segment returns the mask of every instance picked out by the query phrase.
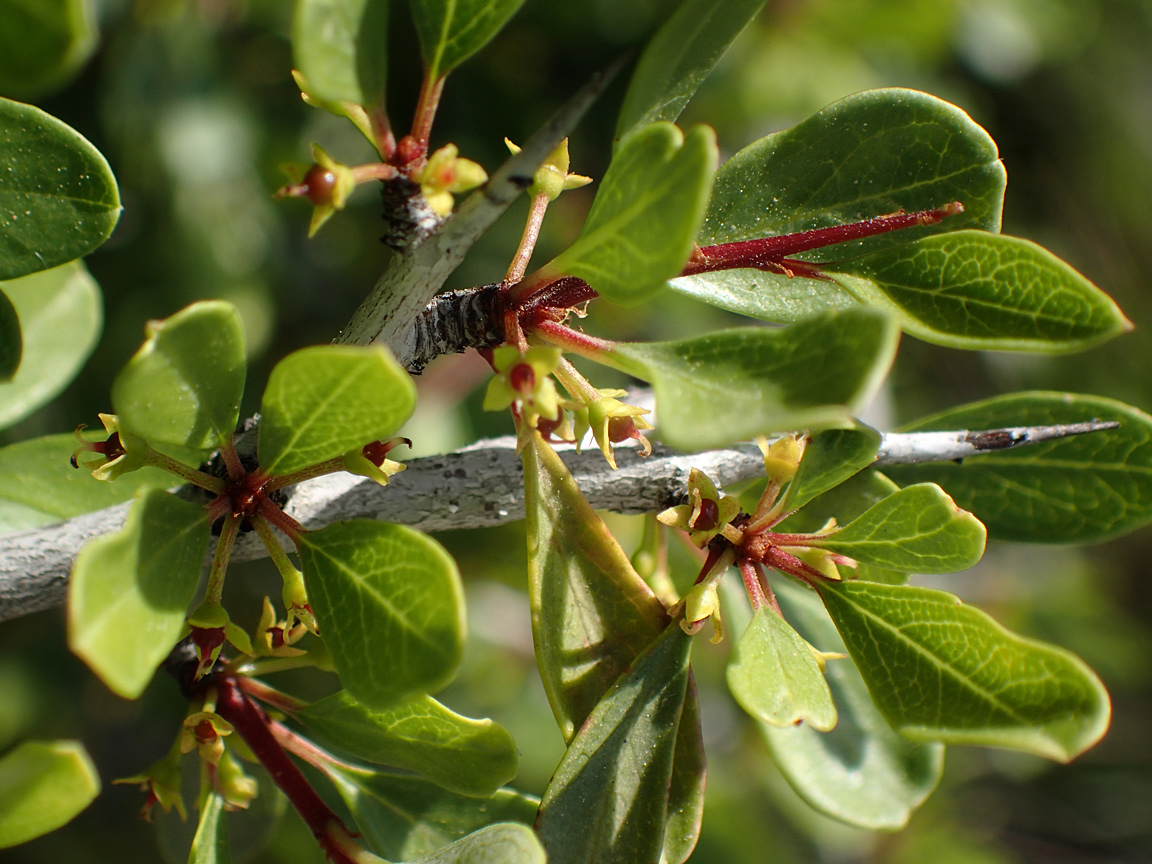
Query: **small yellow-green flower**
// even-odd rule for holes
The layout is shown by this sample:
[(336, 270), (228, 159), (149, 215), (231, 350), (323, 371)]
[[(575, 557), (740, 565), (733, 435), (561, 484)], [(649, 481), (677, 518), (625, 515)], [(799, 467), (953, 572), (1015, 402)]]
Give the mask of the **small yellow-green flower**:
[(188, 715), (184, 721), (180, 738), (180, 751), (185, 754), (196, 748), (201, 758), (214, 765), (218, 765), (224, 753), (224, 738), (233, 732), (233, 726), (218, 714), (208, 711), (199, 711)]
[(196, 651), (198, 666), (195, 676), (197, 680), (209, 672), (215, 663), (225, 642), (229, 643), (244, 655), (254, 656), (254, 651), (247, 633), (243, 629), (231, 622), (227, 612), (219, 603), (204, 602), (187, 617), (186, 628)]
[(82, 462), (85, 468), (91, 470), (93, 477), (98, 480), (111, 481), (126, 473), (139, 469), (148, 464), (149, 447), (144, 441), (120, 429), (118, 418), (114, 415), (100, 413), (98, 416), (108, 434), (104, 441), (87, 441), (81, 435), (84, 425), (78, 426), (73, 432), (80, 445), (73, 453), (70, 462), (75, 469), (79, 467), (78, 459), (82, 453), (97, 453), (97, 458)]
[(715, 645), (723, 640), (724, 632), (718, 595), (718, 575), (694, 586), (684, 598), (684, 617), (681, 621), (681, 628), (689, 635), (696, 635), (707, 620), (711, 619), (713, 626), (713, 635), (710, 641)]
[(148, 796), (140, 813), (141, 818), (151, 822), (151, 810), (158, 802), (166, 814), (175, 808), (182, 822), (187, 821), (187, 812), (181, 793), (181, 775), (180, 764), (182, 754), (179, 739), (166, 756), (154, 763), (142, 773), (129, 777), (112, 780), (113, 784), (128, 784), (139, 785)]
[(401, 438), (385, 442), (375, 441), (357, 450), (351, 451), (343, 457), (345, 470), (356, 475), (367, 477), (382, 486), (387, 486), (389, 477), (404, 470), (406, 464), (385, 458), (386, 454), (401, 443), (406, 443), (411, 447), (411, 441)]
[(583, 437), (584, 432), (591, 429), (594, 438), (612, 469), (617, 468), (612, 445), (631, 439), (640, 441), (642, 456), (649, 456), (652, 451), (651, 443), (640, 431), (655, 428), (640, 415), (649, 413), (648, 409), (627, 405), (618, 399), (627, 392), (622, 390), (600, 389), (601, 398), (576, 411), (577, 424), (576, 431), (578, 440)]
[(805, 449), (806, 438), (794, 435), (786, 435), (769, 445), (766, 439), (760, 435), (756, 440), (763, 454), (766, 474), (768, 478), (782, 483), (790, 481), (796, 474)]
[(738, 499), (722, 495), (707, 475), (693, 467), (689, 479), (689, 503), (674, 506), (658, 514), (657, 518), (661, 523), (687, 532), (691, 542), (699, 548), (703, 548), (717, 535), (730, 530), (729, 525), (740, 512)]
[(291, 625), (287, 622), (278, 621), (275, 611), (270, 599), (266, 596), (263, 601), (262, 615), (257, 627), (257, 635), (254, 647), (259, 655), (279, 657), (300, 656), (308, 652), (291, 646), (308, 632), (307, 628), (302, 622)]
[(552, 347), (535, 346), (522, 353), (514, 346), (501, 346), (493, 351), (493, 364), (497, 373), (489, 383), (483, 406), (484, 410), (501, 410), (516, 403), (526, 427), (534, 428), (540, 418), (552, 421), (558, 420), (560, 413), (560, 400), (551, 375), (561, 360), (561, 350)]
[(421, 185), (421, 191), (432, 210), (442, 217), (451, 214), (454, 204), (453, 193), (464, 192), (479, 186), (487, 180), (487, 174), (479, 164), (467, 159), (459, 158), (458, 149), (454, 144), (448, 144), (434, 152), (429, 158), (422, 169), (412, 175), (411, 179)]
[(275, 197), (305, 197), (314, 205), (308, 236), (313, 236), (326, 221), (338, 210), (342, 209), (357, 184), (351, 167), (332, 159), (319, 145), (314, 143), (312, 147), (314, 163), (310, 165), (299, 163), (284, 164), (280, 167), (289, 177), (291, 183), (276, 191)]
[[(592, 177), (568, 173), (569, 163), (568, 141), (566, 137), (536, 171), (533, 177), (533, 183), (528, 190), (528, 194), (534, 197), (541, 194), (546, 195), (549, 201), (553, 201), (564, 191), (582, 187), (592, 182)], [(522, 149), (505, 137), (505, 144), (513, 154), (519, 153)]]
[(217, 765), (217, 789), (231, 809), (247, 809), (258, 792), (258, 783), (254, 778), (248, 775), (233, 754), (225, 749)]

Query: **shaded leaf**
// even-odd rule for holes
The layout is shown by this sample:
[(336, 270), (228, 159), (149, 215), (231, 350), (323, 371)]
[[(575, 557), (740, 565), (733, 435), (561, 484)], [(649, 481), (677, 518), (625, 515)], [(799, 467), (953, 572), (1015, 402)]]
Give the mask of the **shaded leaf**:
[(32, 106), (0, 98), (0, 167), (0, 224), (5, 225), (0, 237), (0, 280), (12, 279), (64, 264), (91, 252), (105, 241), (116, 224), (121, 207), (116, 182), (104, 157), (82, 136), (62, 122)]
[(481, 48), (500, 31), (525, 0), (413, 0), (410, 7), (422, 49), (427, 77), (433, 80), (440, 78)]
[(670, 780), (661, 864), (684, 864), (695, 850), (701, 830), (705, 798), (706, 762), (700, 714), (700, 706), (694, 675), (690, 667), (684, 705), (681, 715), (675, 748), (672, 775)]
[(676, 737), (686, 694), (691, 639), (673, 622), (606, 694), (571, 743), (544, 793), (536, 828), (553, 864), (572, 862), (630, 862), (659, 860), (664, 834), (654, 828), (665, 824)]
[(0, 759), (0, 849), (20, 844), (61, 827), (86, 808), (98, 794), (100, 787), (99, 776), (82, 745), (74, 741), (58, 741), (50, 742), (26, 741), (17, 746)]
[(618, 142), (649, 123), (675, 120), (731, 43), (763, 7), (765, 0), (684, 0), (650, 40), (641, 56), (628, 88), (617, 122), (616, 137)]
[(802, 637), (771, 608), (757, 609), (733, 650), (727, 668), (727, 683), (737, 702), (754, 718), (774, 726), (792, 726), (803, 722), (823, 732), (836, 726), (837, 714), (828, 686), (812, 652)]
[(577, 241), (540, 271), (548, 281), (567, 274), (584, 280), (604, 297), (618, 303), (632, 304), (646, 299), (664, 287), (666, 280), (678, 275), (693, 248), (693, 241), (705, 211), (718, 155), (714, 131), (698, 125), (685, 135), (671, 123), (654, 123), (631, 135), (614, 156)]
[(1107, 729), (1110, 715), (1109, 697), (1099, 679), (1079, 658), (1059, 648), (1014, 635), (979, 610), (964, 605), (953, 595), (931, 589), (857, 582), (822, 582), (816, 587), (877, 705), (895, 729), (914, 740), (988, 745), (1020, 750), (1066, 762), (1095, 744)]
[(229, 851), (227, 821), (224, 817), (224, 798), (220, 795), (212, 791), (202, 800), (198, 826), (193, 840), (188, 859), (188, 864), (227, 864), (231, 860)]
[(726, 331), (674, 342), (620, 345), (594, 358), (652, 383), (658, 405), (660, 437), (671, 446), (686, 450), (711, 448), (775, 431), (852, 425), (852, 415), (868, 401), (885, 376), (895, 354), (898, 330), (893, 319), (873, 311), (861, 309), (820, 315), (781, 329), (760, 328)]
[(1048, 392), (1028, 392), (1008, 395), (958, 407), (920, 420), (906, 428), (910, 431), (961, 429), (979, 430), (1017, 426), (1069, 423), (1094, 419), (1120, 421), (1118, 428), (1034, 444), (997, 453), (966, 458), (962, 465), (951, 462), (887, 467), (884, 471), (899, 483), (937, 482), (963, 507), (974, 512), (988, 528), (990, 538), (1022, 542), (1065, 543), (1094, 542), (1122, 534), (1152, 521), (1152, 417), (1123, 403), (1098, 397)]
[(500, 823), (485, 827), (435, 852), (414, 860), (411, 864), (545, 864), (546, 858), (545, 852), (532, 829), (526, 826), (513, 823)]
[[(872, 830), (892, 830), (904, 827), (913, 812), (937, 786), (943, 770), (944, 745), (934, 743), (915, 743), (895, 732), (876, 707), (855, 665), (848, 659), (828, 660), (825, 677), (840, 715), (835, 729), (823, 734), (806, 725), (783, 728), (759, 724), (760, 731), (778, 768), (800, 797), (817, 810), (854, 826)], [(784, 580), (775, 580), (774, 590), (788, 621), (812, 644), (826, 652), (844, 652), (843, 642), (815, 594)]]
[(1133, 327), (1111, 298), (1055, 255), (1027, 240), (979, 231), (954, 231), (826, 266), (834, 279), (862, 302), (895, 313), (904, 331), (923, 340), (956, 348), (1064, 352), (1083, 350)]
[(17, 312), (11, 301), (4, 292), (0, 289), (0, 384), (10, 381), (15, 374), (20, 364), (23, 346), (19, 317)]
[(0, 428), (11, 425), (52, 400), (71, 382), (95, 347), (103, 326), (102, 301), (99, 287), (81, 262), (73, 262), (57, 268), (1, 283), (0, 287), (11, 301), (19, 318), (23, 343), (20, 367), (11, 381), (0, 384)]
[(62, 434), (20, 442), (0, 449), (0, 533), (28, 529), (108, 507), (131, 499), (141, 487), (165, 488), (177, 485), (178, 481), (171, 474), (148, 467), (123, 475), (114, 482), (95, 480), (89, 471), (73, 469), (69, 463), (70, 455), (77, 445), (74, 435)]
[(374, 710), (387, 709), (406, 699), (442, 688), (454, 677), (461, 659), (465, 623), (462, 588), (454, 560), (440, 545), (427, 536), (404, 526), (365, 520), (334, 523), (303, 535), (297, 542), (310, 604), (343, 684), (357, 701)]
[(77, 556), (73, 566), (68, 599), (68, 640), (70, 649), (84, 660), (112, 691), (130, 700), (140, 696), (156, 669), (178, 639), (200, 577), (209, 538), (209, 523), (204, 509), (162, 490), (146, 489), (140, 492), (121, 530), (90, 541)]
[(371, 109), (382, 108), (385, 93), (388, 51), (388, 0), (299, 0), (296, 5), (292, 30), (293, 61), (308, 83), (309, 95), (328, 102), (349, 102)]
[(475, 720), (457, 714), (428, 696), (420, 696), (383, 711), (373, 712), (350, 697), (346, 691), (340, 691), (294, 713), (320, 743), (338, 748), (361, 760), (406, 769), (427, 777), (446, 789), (465, 795), (488, 797), (516, 776), (518, 755), (514, 741), (504, 728), (490, 720)]
[(373, 851), (388, 860), (403, 861), (433, 852), (493, 822), (517, 822), (531, 827), (540, 801), (536, 798), (508, 789), (497, 790), (491, 798), (479, 799), (450, 792), (429, 781), (409, 775), (332, 765), (329, 775)]
[(93, 4), (88, 0), (8, 0), (0, 6), (0, 92), (25, 98), (37, 95), (64, 83), (91, 55), (97, 45), (98, 35), (95, 25)]
[(122, 427), (154, 445), (168, 445), (195, 450), (212, 450), (231, 438), (237, 422), (246, 373), (246, 357), (243, 325), (237, 308), (224, 301), (199, 301), (161, 321), (148, 322), (146, 341), (115, 378), (112, 387), (113, 407)]
[(818, 545), (865, 563), (896, 570), (926, 574), (951, 573), (973, 566), (983, 554), (986, 537), (985, 527), (969, 512), (959, 509), (940, 487), (927, 483), (906, 487), (881, 500), (838, 532), (820, 540)]
[(258, 445), (261, 468), (270, 475), (285, 475), (358, 449), (374, 441), (390, 438), (409, 417), (415, 406), (415, 383), (383, 347), (319, 346), (296, 351), (275, 365), (262, 398)]
[(809, 437), (799, 466), (785, 493), (785, 510), (799, 509), (813, 499), (844, 482), (874, 461), (881, 441), (880, 434), (869, 427), (861, 425), (855, 428), (826, 430)]

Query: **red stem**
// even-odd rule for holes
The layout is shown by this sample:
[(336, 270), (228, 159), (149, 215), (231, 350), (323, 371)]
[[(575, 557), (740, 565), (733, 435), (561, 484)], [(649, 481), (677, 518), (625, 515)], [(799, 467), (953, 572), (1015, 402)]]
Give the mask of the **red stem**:
[(599, 355), (610, 350), (615, 347), (615, 343), (579, 332), (557, 322), (548, 320), (541, 320), (533, 323), (533, 332), (542, 336), (549, 342), (565, 350), (571, 351), (584, 355)]
[(238, 481), (245, 477), (246, 473), (235, 448), (232, 441), (228, 440), (220, 447), (220, 453), (224, 461), (229, 477), (232, 481)]
[(418, 151), (418, 158), (424, 158), (427, 154), (431, 131), (446, 78), (447, 77), (443, 75), (433, 81), (425, 77), (421, 89), (418, 104), (414, 114), (412, 129), (410, 134), (415, 141)]
[(268, 499), (264, 497), (260, 502), (257, 510), (258, 514), (281, 531), (298, 547), (300, 538), (306, 531), (303, 526), (286, 513), (277, 505)]

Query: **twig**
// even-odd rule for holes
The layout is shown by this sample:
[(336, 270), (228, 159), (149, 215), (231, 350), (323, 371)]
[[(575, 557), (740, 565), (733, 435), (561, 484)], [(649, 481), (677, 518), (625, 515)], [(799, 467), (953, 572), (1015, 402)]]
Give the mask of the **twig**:
[[(285, 512), (309, 530), (339, 520), (365, 518), (406, 524), (424, 531), (484, 528), (524, 518), (522, 472), (513, 437), (484, 441), (455, 453), (412, 460), (405, 471), (392, 477), (387, 489), (361, 477), (345, 474), (327, 475), (299, 485)], [(617, 447), (618, 470), (612, 471), (595, 447), (580, 454), (569, 448), (560, 454), (593, 507), (625, 513), (651, 512), (686, 499), (689, 470), (696, 466), (722, 486), (756, 478), (763, 473), (763, 457), (757, 446), (749, 444), (687, 456), (659, 447), (645, 460), (629, 447)], [(69, 569), (77, 552), (91, 538), (120, 529), (129, 505), (123, 504), (51, 526), (0, 537), (0, 621), (61, 605), (65, 597)], [(1050, 439), (1117, 427), (1118, 423), (1093, 420), (1088, 423), (969, 432), (890, 433), (884, 436), (876, 464), (884, 465), (953, 460)], [(238, 538), (233, 553), (237, 561), (267, 556), (267, 550), (253, 533)]]

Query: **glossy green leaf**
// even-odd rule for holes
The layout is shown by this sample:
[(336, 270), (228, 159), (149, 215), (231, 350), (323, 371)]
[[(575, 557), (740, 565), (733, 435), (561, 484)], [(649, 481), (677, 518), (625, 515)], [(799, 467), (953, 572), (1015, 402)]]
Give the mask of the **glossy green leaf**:
[(335, 458), (373, 442), (391, 437), (409, 417), (415, 406), (415, 384), (386, 349), (379, 347), (321, 346), (299, 350), (280, 361), (273, 369), (262, 399), (258, 443), (261, 468), (270, 475), (283, 475)]
[(198, 584), (209, 539), (209, 523), (204, 509), (162, 490), (146, 489), (140, 493), (120, 531), (91, 540), (77, 556), (73, 566), (68, 601), (68, 639), (70, 648), (117, 694), (130, 699), (139, 696), (180, 635), (187, 611)]
[(367, 842), (376, 854), (393, 861), (404, 861), (433, 852), (493, 822), (518, 822), (529, 827), (533, 824), (539, 804), (539, 799), (508, 789), (497, 790), (491, 797), (482, 799), (449, 792), (429, 781), (411, 775), (338, 766), (333, 766), (329, 774)]
[(412, 861), (411, 864), (545, 864), (547, 859), (544, 850), (532, 829), (527, 826), (513, 823), (500, 823), (485, 827), (437, 851)]
[(0, 383), (0, 428), (6, 427), (27, 416), (57, 396), (73, 379), (95, 347), (102, 329), (103, 319), (100, 289), (81, 262), (73, 262), (47, 271), (0, 283), (0, 288), (10, 299), (20, 320), (23, 342), (23, 351), (20, 366), (11, 382)]
[(23, 343), (18, 314), (10, 299), (4, 292), (0, 289), (0, 384), (10, 381), (15, 374), (20, 364), (23, 347)]
[(606, 694), (571, 743), (544, 793), (536, 827), (552, 864), (595, 861), (658, 861), (664, 835), (655, 827), (665, 825), (677, 730), (685, 700), (691, 639), (673, 622)]
[(116, 182), (104, 157), (82, 136), (62, 122), (32, 106), (0, 98), (0, 176), (0, 222), (5, 228), (0, 234), (0, 279), (7, 280), (61, 265), (91, 252), (106, 240), (116, 223), (121, 209)]
[(87, 807), (98, 794), (100, 787), (99, 776), (81, 743), (72, 741), (38, 742), (28, 740), (8, 752), (0, 761), (0, 848), (8, 848), (60, 828)]
[(213, 792), (205, 797), (201, 804), (198, 826), (194, 836), (188, 859), (188, 864), (227, 864), (231, 861), (228, 840), (227, 821), (224, 817), (224, 800), (222, 796)]
[(958, 231), (929, 237), (827, 267), (834, 280), (864, 303), (888, 310), (898, 317), (903, 330), (919, 339), (956, 348), (1064, 352), (1083, 350), (1133, 327), (1110, 298), (1065, 262), (1041, 247), (1026, 240), (980, 231)]
[(97, 45), (98, 33), (95, 26), (93, 3), (89, 0), (6, 0), (0, 7), (0, 91), (8, 95), (27, 98), (48, 91), (65, 82), (90, 56)]
[[(797, 793), (815, 809), (841, 821), (870, 830), (900, 829), (936, 786), (943, 772), (944, 746), (936, 743), (916, 743), (895, 732), (874, 704), (859, 673), (851, 659), (828, 659), (825, 677), (840, 715), (836, 728), (823, 734), (806, 725), (781, 728), (759, 723), (759, 729), (778, 768)], [(814, 593), (782, 579), (774, 582), (776, 596), (788, 621), (810, 642), (824, 652), (844, 652), (841, 637)]]
[(860, 301), (834, 281), (788, 276), (750, 269), (730, 269), (669, 280), (668, 286), (676, 292), (726, 310), (758, 319), (784, 324), (793, 323), (829, 310), (849, 309), (861, 305)]
[(649, 123), (675, 120), (733, 41), (763, 7), (763, 0), (684, 0), (650, 40), (639, 60), (625, 96), (616, 127), (616, 139), (620, 141)]
[(931, 589), (855, 582), (822, 582), (816, 587), (877, 704), (894, 728), (913, 739), (1007, 747), (1066, 762), (1098, 742), (1108, 727), (1110, 712), (1109, 696), (1098, 678), (1079, 658), (1059, 648), (1014, 635), (978, 609), (963, 605), (952, 595)]
[(861, 562), (891, 569), (924, 574), (952, 573), (973, 566), (982, 556), (986, 540), (986, 530), (976, 517), (958, 507), (938, 485), (926, 483), (907, 487), (883, 499), (838, 532), (820, 540), (820, 546)]
[(422, 49), (427, 77), (432, 80), (440, 78), (480, 49), (499, 32), (525, 0), (413, 0), (409, 4)]
[(235, 306), (223, 301), (202, 301), (191, 305), (164, 320), (148, 322), (144, 344), (117, 375), (112, 385), (112, 402), (122, 427), (154, 445), (168, 445), (195, 450), (211, 450), (230, 439), (235, 429), (246, 376), (246, 356), (243, 324)]
[(141, 487), (164, 488), (178, 485), (179, 481), (171, 474), (148, 467), (125, 474), (112, 483), (93, 479), (90, 471), (73, 469), (69, 463), (70, 455), (78, 445), (72, 434), (62, 434), (20, 442), (0, 449), (0, 533), (28, 529), (108, 507), (131, 499)]
[(601, 184), (578, 240), (543, 269), (550, 279), (570, 274), (586, 281), (605, 298), (628, 305), (642, 301), (663, 288), (666, 281), (678, 274), (689, 256), (706, 207), (717, 160), (715, 133), (705, 126), (696, 126), (685, 135), (671, 123), (654, 123), (631, 135), (616, 153)]
[(881, 441), (881, 435), (869, 427), (860, 425), (855, 428), (826, 430), (809, 437), (799, 466), (785, 493), (785, 510), (794, 510), (804, 506), (813, 499), (844, 482), (874, 461)]
[(383, 711), (373, 712), (350, 697), (346, 691), (341, 691), (298, 711), (295, 715), (320, 743), (343, 750), (360, 760), (406, 769), (427, 777), (446, 789), (465, 795), (487, 797), (516, 776), (518, 757), (515, 742), (504, 728), (490, 720), (470, 719), (457, 714), (428, 696), (420, 696)]
[(389, 0), (298, 0), (294, 15), (292, 33), (293, 62), (307, 81), (310, 96), (330, 102), (351, 102), (370, 110), (382, 108), (385, 91), (388, 53), (388, 18)]
[(431, 538), (405, 526), (362, 520), (335, 523), (303, 535), (297, 543), (310, 603), (343, 684), (357, 701), (374, 710), (387, 709), (408, 698), (441, 689), (453, 678), (461, 660), (465, 624), (462, 585), (452, 556)]
[(976, 514), (987, 527), (991, 538), (1021, 542), (1068, 543), (1094, 542), (1122, 534), (1152, 521), (1152, 417), (1123, 403), (1099, 397), (1047, 392), (1029, 392), (1008, 395), (962, 406), (915, 422), (907, 431), (969, 429), (974, 431), (1013, 426), (1059, 424), (1097, 419), (1119, 421), (1120, 427), (1012, 449), (1001, 453), (971, 457), (958, 464), (952, 462), (889, 467), (884, 470), (898, 483), (937, 482), (961, 505)]
[[(626, 554), (588, 503), (555, 451), (535, 435), (523, 449), (528, 547), (529, 590), (537, 663), (546, 693), (565, 741), (570, 742), (609, 689), (670, 622), (663, 606), (633, 568)], [(694, 850), (702, 818), (705, 766), (697, 697), (690, 676), (678, 733), (668, 802), (664, 857), (667, 864), (680, 864)]]
[(891, 317), (862, 309), (821, 315), (781, 329), (756, 328), (721, 332), (674, 342), (620, 345), (596, 359), (652, 383), (658, 405), (660, 437), (669, 445), (683, 450), (704, 449), (776, 431), (852, 425), (852, 414), (866, 404), (887, 373), (897, 348), (898, 330)]
[(727, 669), (728, 686), (737, 702), (754, 718), (774, 726), (792, 726), (803, 722), (815, 729), (826, 731), (836, 726), (837, 714), (828, 686), (812, 652), (802, 637), (778, 614), (769, 607), (758, 609), (733, 649)]

